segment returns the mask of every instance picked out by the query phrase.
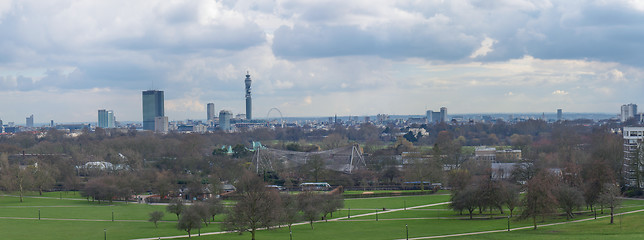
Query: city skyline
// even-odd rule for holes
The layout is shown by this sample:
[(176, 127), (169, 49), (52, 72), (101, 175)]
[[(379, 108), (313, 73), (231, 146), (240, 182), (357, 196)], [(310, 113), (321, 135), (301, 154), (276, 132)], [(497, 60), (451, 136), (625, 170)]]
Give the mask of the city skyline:
[(501, 2), (455, 1), (440, 2), (370, 1), (291, 2), (255, 1), (122, 2), (64, 1), (55, 2), (27, 1), (7, 1), (0, 4), (0, 30), (6, 33), (0, 44), (0, 101), (0, 118), (5, 122), (21, 123), (33, 113), (37, 122), (95, 122), (97, 109), (110, 109), (117, 113), (120, 121), (138, 121), (142, 120), (141, 90), (153, 88), (165, 91), (165, 115), (171, 120), (204, 119), (207, 103), (216, 102), (215, 112), (226, 109), (236, 114), (245, 112), (244, 73), (253, 72), (253, 118), (262, 119), (275, 106), (287, 117), (354, 116), (373, 116), (380, 113), (395, 115), (424, 115), (425, 111), (448, 107), (450, 114), (493, 113), (554, 112), (561, 108), (566, 113), (619, 113), (620, 106), (629, 103), (641, 104), (644, 99), (639, 92), (644, 88), (644, 56), (638, 53), (644, 50), (644, 37), (639, 33), (644, 25), (644, 3), (633, 1), (519, 1)]

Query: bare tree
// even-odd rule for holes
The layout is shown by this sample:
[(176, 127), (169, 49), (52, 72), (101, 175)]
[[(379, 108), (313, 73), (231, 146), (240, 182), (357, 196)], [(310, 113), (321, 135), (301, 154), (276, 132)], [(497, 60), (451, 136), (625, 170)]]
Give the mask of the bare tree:
[(29, 170), (32, 175), (33, 173), (33, 187), (39, 191), (39, 195), (43, 195), (43, 190), (48, 189), (55, 185), (55, 181), (56, 169), (51, 167), (50, 165), (42, 162), (36, 163), (32, 168), (30, 165)]
[(207, 212), (212, 219), (212, 221), (214, 221), (217, 214), (225, 213), (225, 209), (221, 199), (213, 197), (208, 199), (205, 203), (206, 203), (208, 207)]
[(182, 199), (178, 198), (176, 198), (171, 201), (169, 205), (166, 206), (166, 211), (176, 214), (178, 220), (180, 219), (180, 215), (181, 215), (185, 208), (185, 206)]
[(490, 212), (495, 208), (499, 210), (502, 215), (503, 213), (503, 206), (504, 202), (503, 195), (504, 193), (500, 181), (496, 181), (487, 176), (486, 176), (477, 181), (480, 196), (479, 198), (482, 208), (489, 208)]
[(412, 153), (407, 156), (407, 164), (404, 165), (405, 178), (409, 181), (415, 181), (420, 182), (421, 191), (425, 191), (425, 183), (431, 182), (431, 180), (437, 180), (441, 179), (442, 170), (438, 159), (439, 157), (434, 156), (430, 158), (423, 157), (420, 153)]
[(519, 186), (507, 182), (503, 182), (501, 190), (502, 190), (502, 201), (505, 206), (510, 210), (510, 218), (511, 216), (512, 218), (514, 209), (520, 204), (520, 200), (519, 198), (520, 194), (520, 190)]
[(95, 200), (102, 201), (100, 200), (108, 201), (111, 203), (114, 198), (118, 196), (118, 192), (119, 190), (115, 182), (117, 180), (112, 176), (102, 176), (104, 177), (99, 177), (91, 179), (86, 183), (84, 188), (80, 193), (88, 197), (92, 197)]
[(279, 216), (281, 205), (279, 196), (276, 190), (267, 189), (264, 182), (258, 177), (252, 173), (246, 172), (239, 181), (236, 186), (240, 199), (227, 216), (224, 223), (226, 229), (239, 231), (241, 233), (245, 231), (251, 231), (252, 239), (254, 240), (257, 229), (263, 227), (269, 227), (279, 222)]
[(1, 179), (5, 189), (11, 191), (19, 191), (19, 197), (21, 203), (24, 199), (24, 192), (30, 188), (33, 179), (33, 175), (25, 168), (21, 168), (18, 164), (7, 164), (7, 166), (2, 169)]
[(157, 222), (161, 220), (163, 218), (164, 214), (163, 212), (159, 211), (154, 211), (149, 214), (150, 218), (148, 220), (149, 222), (153, 222), (156, 228), (158, 227)]
[(458, 211), (462, 213), (463, 210), (467, 210), (469, 214), (470, 219), (473, 219), (473, 213), (479, 203), (478, 198), (478, 194), (479, 192), (476, 186), (472, 185), (468, 185), (467, 187), (452, 194), (450, 206), (453, 210)]
[(318, 182), (320, 178), (324, 175), (325, 165), (326, 165), (323, 158), (319, 155), (312, 155), (308, 161), (303, 165), (303, 167), (307, 173), (310, 173), (313, 178), (314, 182)]
[(599, 197), (604, 190), (605, 183), (610, 183), (614, 182), (612, 172), (607, 169), (609, 169), (608, 165), (605, 161), (596, 159), (592, 162), (590, 162), (584, 165), (584, 195), (586, 204), (590, 206), (591, 210), (596, 211), (595, 205), (599, 203)]
[(468, 170), (464, 169), (453, 169), (455, 170), (451, 170), (448, 174), (448, 183), (450, 187), (451, 187), (453, 191), (458, 191), (467, 187), (470, 183), (472, 178), (471, 174)]
[(312, 229), (314, 229), (313, 225), (313, 221), (317, 220), (320, 216), (322, 211), (320, 205), (319, 206), (320, 200), (320, 195), (314, 192), (307, 191), (298, 195), (298, 208), (302, 213), (305, 220), (309, 221)]
[(523, 210), (521, 215), (521, 219), (532, 218), (533, 220), (534, 229), (537, 229), (536, 217), (541, 216), (543, 217), (547, 214), (554, 212), (557, 204), (556, 198), (552, 192), (555, 186), (555, 179), (557, 178), (545, 170), (540, 172), (534, 177), (527, 182), (527, 191), (523, 200)]
[(196, 211), (200, 218), (207, 227), (208, 225), (208, 220), (209, 220), (211, 216), (209, 210), (209, 205), (205, 202), (195, 202), (188, 208), (192, 208), (193, 211)]
[(620, 205), (621, 205), (621, 199), (619, 198), (620, 194), (620, 190), (618, 186), (614, 183), (607, 183), (605, 184), (604, 185), (603, 190), (599, 197), (599, 201), (602, 205), (607, 207), (610, 208), (610, 213), (611, 217), (610, 224), (614, 224), (614, 209)]
[(332, 133), (327, 136), (327, 137), (323, 139), (322, 144), (326, 150), (338, 148), (347, 144), (348, 144), (348, 141), (346, 137), (337, 133)]
[(566, 214), (567, 220), (574, 217), (573, 211), (583, 206), (584, 202), (584, 198), (582, 192), (576, 188), (563, 184), (555, 189), (555, 194), (559, 206)]
[(286, 224), (290, 227), (293, 223), (298, 222), (300, 218), (298, 204), (296, 196), (287, 193), (280, 195), (282, 205), (280, 215), (280, 223)]
[(159, 194), (160, 198), (163, 199), (169, 195), (167, 194), (176, 188), (176, 181), (174, 175), (170, 171), (164, 170), (166, 171), (155, 171), (151, 177), (154, 179), (151, 182), (151, 187), (153, 192)]
[(186, 209), (182, 214), (177, 224), (177, 229), (183, 230), (189, 233), (189, 239), (191, 236), (191, 231), (194, 229), (199, 229), (202, 227), (201, 224), (203, 214), (201, 214), (201, 210), (199, 207), (195, 207), (195, 205), (192, 206), (187, 208)]
[(323, 217), (327, 222), (327, 215), (330, 214), (332, 218), (333, 213), (344, 206), (344, 200), (340, 194), (338, 193), (329, 193), (331, 194), (326, 194), (322, 195), (321, 194), (322, 198), (321, 208)]

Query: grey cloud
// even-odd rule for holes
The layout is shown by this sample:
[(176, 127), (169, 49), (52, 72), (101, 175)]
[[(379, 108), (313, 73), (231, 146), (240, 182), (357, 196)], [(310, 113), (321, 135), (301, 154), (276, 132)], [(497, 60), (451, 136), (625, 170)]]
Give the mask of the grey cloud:
[(150, 88), (154, 85), (156, 87), (165, 87), (166, 73), (171, 69), (164, 69), (162, 64), (150, 66), (143, 64), (137, 64), (132, 61), (116, 62), (118, 61), (111, 62), (95, 62), (88, 64), (84, 64), (80, 65), (77, 74), (70, 74), (70, 83), (67, 87), (77, 89), (97, 87), (111, 87), (129, 89), (143, 89)]
[[(219, 28), (193, 29), (196, 31), (201, 31), (198, 36), (189, 36), (189, 33), (179, 32), (175, 34), (170, 34), (160, 31), (154, 31), (146, 32), (144, 36), (117, 39), (113, 41), (114, 47), (121, 49), (126, 49), (135, 51), (142, 50), (156, 50), (169, 53), (178, 54), (189, 54), (201, 52), (205, 50), (214, 50), (219, 49), (229, 51), (235, 51), (258, 45), (265, 42), (265, 35), (258, 27), (249, 25), (246, 29), (225, 29)], [(189, 28), (189, 26), (184, 27)]]
[(476, 38), (458, 34), (452, 35), (437, 31), (433, 31), (422, 26), (415, 26), (410, 30), (396, 29), (394, 25), (390, 28), (380, 29), (376, 31), (369, 31), (363, 30), (356, 26), (308, 26), (296, 25), (293, 29), (286, 27), (281, 27), (276, 31), (273, 46), (273, 50), (276, 56), (292, 59), (315, 57), (326, 57), (360, 55), (374, 55), (389, 58), (401, 59), (412, 57), (418, 57), (443, 60), (457, 60), (467, 56), (480, 45)]
[(40, 57), (50, 55), (63, 57), (86, 54), (108, 54), (116, 50), (145, 51), (153, 50), (175, 54), (190, 54), (206, 50), (215, 50), (236, 51), (261, 44), (266, 41), (265, 33), (254, 23), (243, 16), (231, 16), (221, 13), (206, 22), (201, 21), (198, 16), (201, 10), (196, 2), (166, 6), (163, 11), (153, 7), (141, 9), (140, 15), (127, 15), (128, 11), (133, 11), (115, 2), (110, 9), (97, 9), (108, 4), (98, 4), (89, 8), (83, 4), (55, 5), (48, 7), (42, 6), (37, 2), (25, 2), (3, 15), (0, 27), (3, 37), (0, 41), (1, 61), (30, 61), (20, 52), (31, 52)]
[[(542, 37), (527, 38), (519, 37), (512, 39), (507, 39), (515, 46), (522, 47), (526, 54), (545, 59), (590, 59), (602, 61), (613, 61), (632, 65), (641, 66), (644, 58), (640, 53), (644, 50), (644, 13), (622, 6), (598, 6), (589, 4), (574, 14), (561, 14), (557, 12), (544, 12), (540, 18), (533, 21), (526, 29), (542, 35)], [(518, 47), (515, 51), (521, 51)], [(509, 45), (498, 47), (503, 48)]]
[[(502, 61), (518, 58), (526, 54), (545, 59), (590, 59), (602, 61), (613, 61), (638, 66), (644, 64), (644, 55), (640, 54), (644, 49), (644, 12), (620, 2), (611, 3), (590, 1), (572, 2), (493, 2), (485, 1), (457, 2), (449, 1), (444, 3), (425, 2), (414, 4), (392, 4), (389, 14), (383, 13), (376, 3), (372, 6), (364, 5), (340, 4), (313, 5), (291, 2), (282, 6), (285, 10), (300, 14), (294, 27), (281, 27), (275, 33), (273, 48), (275, 55), (288, 59), (299, 59), (356, 55), (370, 55), (396, 59), (416, 57), (442, 61), (463, 61), (478, 48), (481, 41), (487, 36), (497, 41), (491, 53), (476, 59), (482, 61)], [(413, 24), (395, 17), (402, 11), (409, 15), (420, 14), (423, 18), (417, 18)], [(444, 15), (449, 21), (433, 22), (428, 20), (438, 14)], [(382, 20), (382, 24), (376, 20), (352, 21), (370, 17)], [(405, 24), (399, 25), (400, 20)]]
[(16, 91), (14, 90), (23, 91), (31, 91), (37, 89), (39, 86), (35, 83), (33, 78), (20, 75), (18, 76), (0, 76), (0, 91)]
[(20, 76), (18, 76), (16, 80), (17, 82), (17, 89), (21, 91), (27, 91), (34, 90), (36, 86), (32, 78), (28, 77)]

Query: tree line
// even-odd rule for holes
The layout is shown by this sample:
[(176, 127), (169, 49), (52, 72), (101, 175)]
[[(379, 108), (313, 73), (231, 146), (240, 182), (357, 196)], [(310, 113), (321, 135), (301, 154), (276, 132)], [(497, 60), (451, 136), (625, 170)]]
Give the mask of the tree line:
[[(193, 231), (213, 222), (217, 214), (225, 214), (225, 220), (221, 223), (224, 229), (241, 233), (250, 231), (252, 240), (255, 239), (256, 231), (261, 228), (271, 228), (285, 226), (290, 228), (292, 224), (303, 220), (308, 221), (313, 230), (315, 221), (332, 217), (332, 213), (343, 207), (344, 201), (341, 195), (333, 192), (325, 193), (320, 193), (308, 191), (297, 194), (281, 193), (274, 189), (266, 187), (266, 183), (254, 173), (246, 172), (236, 184), (236, 202), (234, 206), (228, 208), (224, 206), (221, 200), (214, 196), (204, 201), (197, 201), (190, 205), (186, 205), (182, 199), (176, 198), (166, 207), (166, 211), (177, 216), (177, 228), (186, 231), (190, 236)], [(150, 213), (149, 221), (155, 224), (164, 216), (163, 212), (155, 211)]]
[[(251, 140), (260, 141), (272, 148), (314, 152), (358, 142), (364, 151), (367, 167), (348, 174), (328, 170), (316, 160), (294, 169), (283, 169), (261, 172), (263, 179), (272, 184), (291, 186), (307, 181), (326, 181), (333, 185), (370, 188), (382, 185), (400, 185), (406, 182), (441, 182), (445, 187), (450, 185), (443, 167), (467, 169), (476, 175), (488, 168), (473, 160), (472, 144), (483, 143), (522, 150), (523, 162), (535, 168), (584, 169), (580, 174), (593, 174), (586, 165), (601, 165), (611, 175), (628, 195), (641, 194), (641, 189), (625, 188), (622, 138), (605, 126), (597, 127), (568, 123), (547, 123), (538, 119), (512, 124), (501, 122), (492, 123), (418, 125), (413, 127), (425, 128), (429, 135), (418, 138), (413, 142), (403, 137), (387, 140), (382, 136), (391, 136), (408, 131), (410, 127), (401, 127), (391, 124), (381, 127), (371, 124), (364, 124), (348, 127), (336, 125), (327, 130), (311, 129), (304, 127), (253, 130), (234, 133), (176, 134), (159, 135), (153, 133), (100, 128), (93, 132), (87, 131), (76, 138), (66, 137), (61, 131), (51, 130), (40, 136), (26, 133), (0, 137), (0, 151), (5, 154), (0, 160), (0, 188), (7, 191), (32, 190), (38, 191), (61, 190), (82, 190), (87, 186), (88, 197), (96, 200), (125, 199), (131, 192), (150, 191), (164, 196), (181, 190), (207, 188), (212, 182), (236, 182), (244, 171), (255, 167), (249, 149)], [(80, 169), (76, 167), (92, 161), (107, 162), (128, 168), (119, 170)], [(515, 180), (525, 182), (536, 173), (531, 169), (523, 169)], [(222, 154), (219, 150), (224, 145), (233, 147), (234, 155)], [(122, 181), (112, 180), (111, 177), (128, 179), (139, 183), (132, 187)], [(107, 189), (107, 194), (94, 193), (96, 189)], [(400, 154), (408, 154), (401, 161)], [(492, 140), (481, 141), (484, 137)]]
[(610, 209), (611, 219), (611, 225), (613, 221), (613, 215), (615, 208), (619, 206), (621, 194), (620, 189), (616, 181), (610, 177), (601, 177), (594, 175), (589, 175), (586, 179), (580, 176), (574, 177), (575, 172), (569, 169), (562, 172), (555, 171), (551, 169), (541, 169), (523, 185), (516, 184), (510, 180), (494, 179), (486, 175), (473, 175), (467, 170), (460, 169), (449, 172), (449, 177), (452, 185), (450, 208), (462, 214), (465, 210), (472, 220), (473, 214), (477, 209), (479, 214), (489, 211), (491, 217), (492, 211), (498, 210), (499, 214), (504, 214), (504, 209), (509, 210), (508, 217), (512, 217), (516, 209), (521, 209), (519, 219), (532, 218), (536, 230), (538, 217), (544, 218), (562, 212), (569, 219), (574, 218), (575, 212), (585, 208), (594, 212), (599, 208), (603, 214), (604, 208)]

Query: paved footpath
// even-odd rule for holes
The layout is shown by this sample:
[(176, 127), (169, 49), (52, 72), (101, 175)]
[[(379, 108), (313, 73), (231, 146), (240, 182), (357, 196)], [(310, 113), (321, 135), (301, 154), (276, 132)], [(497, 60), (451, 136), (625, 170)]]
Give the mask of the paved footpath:
[[(23, 196), (23, 198), (28, 198), (45, 199), (49, 199), (66, 200), (83, 201), (87, 201), (87, 199), (83, 198), (73, 198), (57, 197), (53, 197), (35, 196)], [(21, 197), (18, 195), (0, 194), (1, 197)]]
[[(111, 219), (76, 219), (54, 218), (46, 218), (20, 217), (0, 217), (0, 219), (24, 220), (40, 220), (44, 221), (48, 220), (55, 221), (68, 221), (89, 222), (147, 222), (149, 221), (143, 220), (116, 220), (112, 221)], [(177, 222), (175, 221), (158, 221), (161, 222)]]

